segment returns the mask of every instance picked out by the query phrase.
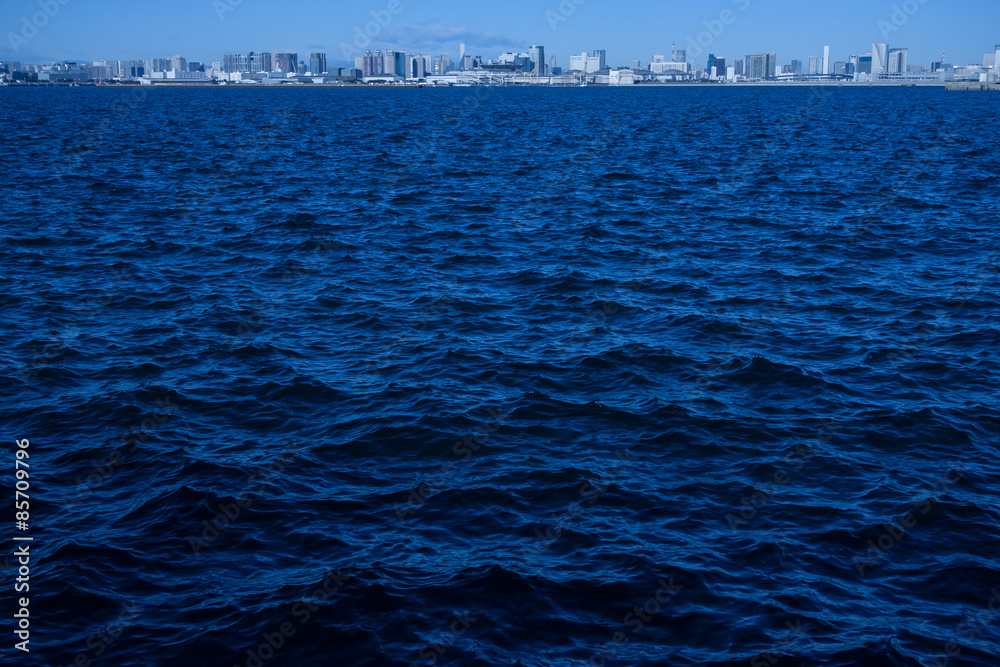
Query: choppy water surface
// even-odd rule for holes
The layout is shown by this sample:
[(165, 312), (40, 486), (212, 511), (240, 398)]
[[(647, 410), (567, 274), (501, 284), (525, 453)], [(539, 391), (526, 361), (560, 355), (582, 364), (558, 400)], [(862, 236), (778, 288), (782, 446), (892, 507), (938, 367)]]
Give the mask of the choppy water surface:
[(998, 560), (998, 193), (996, 96), (913, 89), (773, 89), (129, 90), (7, 89), (0, 95), (2, 164), (0, 394), (11, 473), (15, 437), (32, 442), (32, 656), (42, 664), (174, 665), (917, 665), (1000, 665), (1000, 564)]

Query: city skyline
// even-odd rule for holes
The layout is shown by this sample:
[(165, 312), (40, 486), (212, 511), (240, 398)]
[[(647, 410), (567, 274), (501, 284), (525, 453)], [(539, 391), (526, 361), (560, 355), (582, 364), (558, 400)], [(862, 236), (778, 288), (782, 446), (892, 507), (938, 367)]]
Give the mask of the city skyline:
[[(695, 6), (642, 4), (622, 13), (593, 0), (512, 1), (502, 15), (483, 18), (480, 10), (441, 3), (410, 4), (407, 0), (393, 0), (331, 8), (310, 0), (297, 4), (295, 12), (280, 13), (249, 0), (178, 0), (166, 16), (114, 0), (95, 7), (70, 0), (49, 0), (47, 14), (36, 20), (46, 0), (14, 1), (4, 10), (0, 59), (29, 63), (164, 58), (180, 53), (190, 60), (210, 63), (221, 59), (224, 53), (246, 53), (256, 50), (305, 54), (325, 52), (330, 66), (350, 67), (365, 49), (387, 49), (432, 56), (444, 54), (457, 60), (459, 43), (467, 44), (467, 53), (492, 57), (497, 53), (526, 50), (532, 44), (545, 45), (547, 56), (555, 55), (564, 67), (572, 55), (603, 49), (611, 66), (630, 66), (635, 60), (648, 61), (656, 54), (668, 54), (673, 42), (696, 62), (712, 53), (732, 60), (763, 52), (777, 52), (780, 65), (816, 56), (822, 60), (824, 46), (830, 46), (832, 60), (844, 60), (876, 43), (907, 46), (910, 62), (928, 66), (946, 53), (948, 63), (977, 64), (996, 41), (996, 26), (1000, 21), (1000, 5), (977, 0), (949, 4), (915, 0), (874, 5), (854, 0), (839, 3), (834, 13), (789, 2), (757, 0), (720, 0)], [(648, 18), (635, 22), (636, 14)], [(971, 14), (982, 20), (968, 21)]]

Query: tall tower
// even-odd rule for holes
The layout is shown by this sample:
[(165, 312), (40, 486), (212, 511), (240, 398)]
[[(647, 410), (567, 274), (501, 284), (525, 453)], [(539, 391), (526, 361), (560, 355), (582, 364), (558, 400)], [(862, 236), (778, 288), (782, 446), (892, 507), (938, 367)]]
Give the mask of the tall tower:
[(994, 62), (993, 71), (993, 80), (996, 82), (1000, 82), (1000, 43), (995, 46)]
[(873, 44), (872, 51), (872, 74), (875, 75), (880, 74), (885, 72), (887, 68), (887, 59), (888, 45), (883, 43), (884, 44)]
[(831, 75), (830, 47), (828, 45), (824, 47), (823, 65), (823, 69), (822, 73), (825, 75)]

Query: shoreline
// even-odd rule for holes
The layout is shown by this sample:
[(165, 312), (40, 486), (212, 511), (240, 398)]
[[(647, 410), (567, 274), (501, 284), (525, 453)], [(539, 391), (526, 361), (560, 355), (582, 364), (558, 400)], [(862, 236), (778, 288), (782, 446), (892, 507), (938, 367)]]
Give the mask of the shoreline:
[(550, 89), (594, 88), (607, 89), (676, 88), (738, 88), (753, 87), (810, 88), (814, 87), (857, 88), (944, 88), (950, 90), (1000, 90), (1000, 84), (987, 84), (976, 82), (812, 82), (793, 81), (783, 82), (739, 82), (717, 83), (685, 82), (659, 82), (628, 85), (590, 84), (585, 86), (575, 85), (537, 84), (482, 85), (472, 84), (453, 85), (427, 84), (368, 84), (362, 83), (272, 84), (166, 83), (141, 84), (137, 83), (121, 84), (97, 84), (92, 82), (76, 84), (62, 83), (11, 83), (3, 88), (60, 88), (145, 89), (188, 88), (215, 89), (336, 89), (340, 88), (361, 89), (437, 89), (489, 87), (494, 88), (527, 88)]

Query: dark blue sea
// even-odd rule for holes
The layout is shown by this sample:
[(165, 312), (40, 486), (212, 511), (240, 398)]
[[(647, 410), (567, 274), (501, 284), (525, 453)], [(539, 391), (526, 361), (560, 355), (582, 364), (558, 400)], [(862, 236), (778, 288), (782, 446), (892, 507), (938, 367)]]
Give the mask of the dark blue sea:
[[(547, 667), (594, 666), (1000, 665), (1000, 175), (997, 95), (917, 88), (691, 87), (650, 88), (256, 89), (6, 88), (1, 92), (0, 409), (4, 562), (3, 664), (261, 667), (265, 665)], [(15, 648), (21, 603), (28, 596), (30, 655)], [(27, 525), (15, 523), (16, 488), (27, 488)]]

